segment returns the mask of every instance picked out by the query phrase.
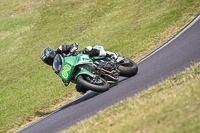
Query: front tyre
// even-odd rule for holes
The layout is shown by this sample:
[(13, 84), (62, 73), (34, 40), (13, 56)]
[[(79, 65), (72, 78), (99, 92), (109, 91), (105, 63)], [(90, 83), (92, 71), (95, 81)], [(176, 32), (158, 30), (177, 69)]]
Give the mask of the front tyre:
[(108, 90), (109, 89), (109, 85), (106, 80), (105, 80), (102, 78), (98, 76), (91, 77), (87, 75), (80, 75), (76, 78), (78, 79), (76, 80), (78, 85), (81, 85), (82, 87), (87, 89), (90, 90), (98, 92), (103, 92)]
[(124, 58), (123, 62), (119, 64), (118, 70), (120, 71), (120, 76), (129, 77), (136, 75), (138, 71), (138, 67), (136, 63), (133, 61), (127, 58), (123, 57)]

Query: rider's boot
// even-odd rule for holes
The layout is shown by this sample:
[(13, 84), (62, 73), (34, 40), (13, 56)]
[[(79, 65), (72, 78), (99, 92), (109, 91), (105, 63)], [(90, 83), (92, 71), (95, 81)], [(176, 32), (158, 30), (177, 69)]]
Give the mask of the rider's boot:
[(79, 94), (84, 95), (88, 90), (84, 88), (79, 85), (76, 85), (76, 89), (78, 93), (79, 91)]

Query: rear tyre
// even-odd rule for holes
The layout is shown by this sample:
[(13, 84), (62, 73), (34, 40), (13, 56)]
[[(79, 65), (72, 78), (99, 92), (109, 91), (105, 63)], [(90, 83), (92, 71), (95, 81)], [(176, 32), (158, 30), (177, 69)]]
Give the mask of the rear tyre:
[(99, 92), (103, 92), (108, 90), (109, 88), (109, 83), (108, 85), (107, 81), (100, 77), (99, 76), (91, 77), (87, 75), (79, 75), (77, 78), (77, 84), (82, 86), (83, 88), (94, 91)]
[(120, 72), (120, 76), (129, 77), (136, 75), (138, 71), (138, 67), (136, 63), (133, 61), (127, 58), (123, 57), (125, 59), (123, 60), (128, 60), (128, 63), (121, 63), (118, 68), (118, 69)]

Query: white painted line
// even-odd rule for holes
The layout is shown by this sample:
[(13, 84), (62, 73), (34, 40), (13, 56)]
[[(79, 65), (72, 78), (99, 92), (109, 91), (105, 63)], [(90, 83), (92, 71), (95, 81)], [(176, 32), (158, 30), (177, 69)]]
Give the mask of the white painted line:
[(165, 47), (180, 36), (181, 35), (187, 30), (200, 19), (200, 15), (195, 18), (187, 25), (177, 34), (168, 41), (165, 43), (160, 47), (145, 57), (136, 64), (138, 64), (142, 62), (150, 57)]

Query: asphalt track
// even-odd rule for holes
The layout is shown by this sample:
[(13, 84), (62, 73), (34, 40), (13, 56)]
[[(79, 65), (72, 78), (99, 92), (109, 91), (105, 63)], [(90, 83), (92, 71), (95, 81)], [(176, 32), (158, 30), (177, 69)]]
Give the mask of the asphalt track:
[(35, 123), (20, 131), (20, 133), (55, 133), (73, 126), (82, 120), (86, 119), (96, 114), (101, 110), (103, 110), (119, 102), (135, 95), (162, 81), (171, 76), (173, 76), (183, 71), (192, 65), (196, 62), (200, 62), (200, 16), (198, 16), (191, 22), (182, 30), (166, 43), (149, 55), (139, 62), (138, 63), (139, 70), (137, 75), (133, 77), (129, 78), (125, 78), (121, 77), (121, 81), (115, 86), (111, 87), (109, 91), (102, 93), (90, 92), (86, 94), (78, 99), (70, 103)]

